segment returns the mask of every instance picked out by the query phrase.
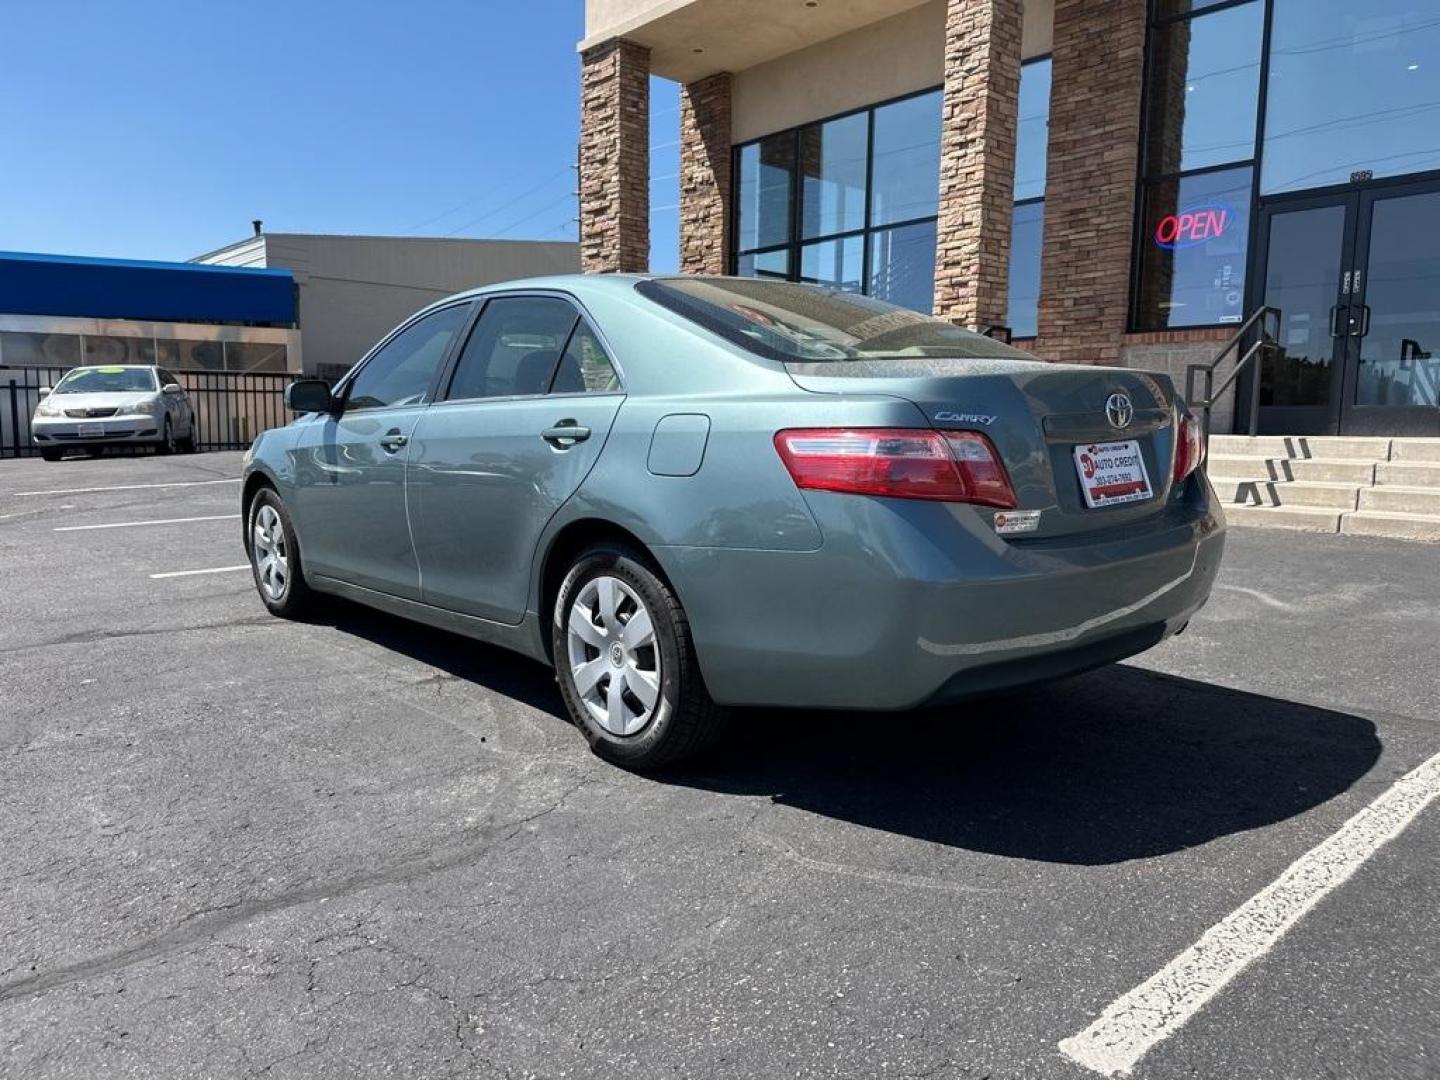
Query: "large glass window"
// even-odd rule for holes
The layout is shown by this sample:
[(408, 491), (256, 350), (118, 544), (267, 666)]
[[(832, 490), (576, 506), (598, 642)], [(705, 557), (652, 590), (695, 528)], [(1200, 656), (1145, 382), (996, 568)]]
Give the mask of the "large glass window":
[(1249, 166), (1164, 179), (1148, 186), (1141, 238), (1138, 307), (1149, 327), (1202, 326), (1243, 322), (1245, 265), (1249, 228), (1252, 170)]
[(0, 332), (0, 362), (7, 366), (39, 366), (72, 367), (80, 365), (81, 341), (79, 335), (58, 333), (54, 334), (14, 331)]
[(1367, 170), (1377, 177), (1440, 169), (1440, 8), (1431, 0), (1274, 0), (1260, 186), (1263, 194), (1349, 182), (1356, 171)]
[(931, 91), (866, 110), (772, 135), (737, 149), (735, 272), (739, 275), (805, 281), (884, 297), (896, 303), (927, 312), (932, 307), (939, 169), (940, 91)]
[(739, 200), (737, 217), (739, 249), (743, 251), (787, 243), (791, 237), (790, 221), (796, 152), (794, 133), (782, 133), (742, 147), (738, 155), (738, 188)]
[(83, 338), (83, 363), (87, 365), (152, 365), (156, 363), (154, 339), (92, 335), (86, 334)]
[(1032, 337), (1037, 334), (1039, 286), (1041, 270), (1049, 106), (1051, 85), (1051, 62), (1048, 57), (1023, 64), (1020, 77), (1014, 193), (1015, 203), (1012, 222), (1006, 322), (1014, 337)]
[(864, 113), (801, 129), (799, 141), (800, 174), (803, 178), (801, 227), (803, 237), (810, 238), (862, 229), (865, 221), (867, 118)]
[(1254, 2), (1197, 17), (1165, 22), (1152, 28), (1146, 156), (1149, 175), (1168, 175), (1252, 158), (1254, 153), (1264, 15), (1264, 3)]
[(260, 371), (283, 372), (288, 368), (287, 349), (284, 344), (265, 343), (226, 342), (224, 346), (225, 367), (234, 371)]
[(1014, 337), (1034, 337), (1038, 330), (1038, 305), (1040, 282), (1044, 200), (1033, 200), (1015, 205), (1012, 227), (1008, 288), (1008, 309), (1007, 322)]
[(1150, 35), (1143, 187), (1137, 244), (1138, 269), (1131, 321), (1137, 329), (1151, 330), (1239, 323), (1244, 320), (1245, 280), (1253, 186), (1265, 0), (1220, 7), (1197, 0), (1159, 0)]

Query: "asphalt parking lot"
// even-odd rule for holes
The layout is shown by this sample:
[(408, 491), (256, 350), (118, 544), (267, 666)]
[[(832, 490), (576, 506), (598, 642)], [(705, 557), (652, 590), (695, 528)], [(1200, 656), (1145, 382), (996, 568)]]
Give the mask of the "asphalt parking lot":
[[(19, 1077), (1095, 1077), (1061, 1048), (1440, 751), (1440, 550), (1361, 538), (1233, 530), (1220, 589), (1187, 633), (1123, 665), (1023, 693), (920, 716), (756, 713), (703, 765), (655, 779), (629, 775), (595, 759), (568, 724), (548, 670), (497, 650), (341, 604), (312, 626), (267, 617), (244, 570), (237, 515), (239, 453), (0, 464), (0, 857), (0, 1075)], [(1194, 1011), (1151, 1019), (1172, 1027), (1134, 1066), (1135, 1077), (1438, 1077), (1440, 1064), (1440, 807), (1430, 804), (1319, 897), (1298, 922)]]

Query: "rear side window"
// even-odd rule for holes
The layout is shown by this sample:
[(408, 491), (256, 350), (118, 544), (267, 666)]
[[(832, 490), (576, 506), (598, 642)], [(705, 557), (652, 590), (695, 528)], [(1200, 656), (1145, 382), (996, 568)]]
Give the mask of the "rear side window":
[(446, 397), (451, 400), (547, 394), (578, 317), (574, 308), (564, 300), (552, 297), (500, 297), (489, 301), (476, 323), (460, 357)]
[(743, 278), (686, 277), (646, 280), (635, 286), (644, 296), (756, 354), (779, 361), (808, 363), (857, 360), (947, 358), (1004, 358), (1034, 360), (1029, 355), (993, 339), (956, 326), (944, 320), (858, 294), (804, 284)]
[(620, 385), (614, 367), (590, 326), (582, 319), (576, 327), (566, 347), (552, 385), (552, 393), (608, 392), (619, 391)]
[(368, 408), (393, 407), (415, 404), (422, 401), (441, 362), (472, 309), (469, 304), (456, 304), (442, 309), (420, 319), (403, 330), (373, 355), (349, 384), (345, 405), (346, 411)]

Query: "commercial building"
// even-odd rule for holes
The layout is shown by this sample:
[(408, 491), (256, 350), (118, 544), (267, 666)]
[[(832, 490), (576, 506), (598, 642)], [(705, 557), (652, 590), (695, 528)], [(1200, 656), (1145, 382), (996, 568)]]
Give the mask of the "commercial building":
[(261, 232), (258, 222), (254, 236), (195, 258), (194, 263), (220, 267), (279, 269), (294, 279), (305, 371), (333, 378), (344, 372), (382, 336), (415, 311), (433, 301), (462, 290), (503, 280), (577, 271), (579, 265), (578, 246), (572, 242), (307, 234)]
[(295, 282), (286, 270), (238, 270), (173, 263), (0, 252), (0, 368), (66, 368), (84, 364), (157, 364), (168, 368), (225, 371), (298, 371), (301, 361), (300, 333), (296, 327)]
[[(1253, 311), (1279, 309), (1278, 344), (1260, 371), (1258, 430), (1278, 434), (1440, 435), (1440, 10), (1429, 0), (786, 0), (587, 0), (582, 59), (581, 256), (586, 270), (645, 270), (648, 248), (649, 75), (681, 82), (681, 269), (772, 276), (861, 290), (980, 329), (1001, 328), (1046, 359), (1164, 369), (1182, 381), (1187, 365), (1210, 360)], [(1216, 412), (1216, 431), (1249, 423), (1248, 372), (1236, 399)]]

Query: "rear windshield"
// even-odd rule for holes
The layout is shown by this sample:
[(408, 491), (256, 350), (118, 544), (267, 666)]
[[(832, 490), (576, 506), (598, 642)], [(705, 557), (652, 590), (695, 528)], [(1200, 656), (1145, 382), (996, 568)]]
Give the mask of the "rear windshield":
[(95, 367), (73, 369), (55, 386), (53, 393), (76, 393), (152, 391), (156, 388), (153, 373), (149, 368), (125, 367)]
[(677, 277), (642, 281), (636, 287), (646, 297), (753, 352), (785, 363), (917, 358), (1001, 358), (1028, 359), (1034, 358), (997, 340), (957, 327), (943, 320), (857, 294), (813, 285), (742, 278)]

